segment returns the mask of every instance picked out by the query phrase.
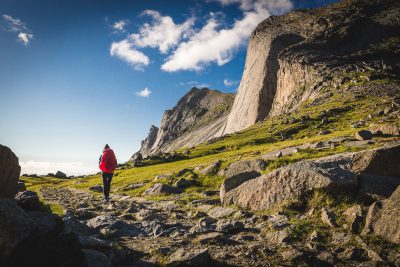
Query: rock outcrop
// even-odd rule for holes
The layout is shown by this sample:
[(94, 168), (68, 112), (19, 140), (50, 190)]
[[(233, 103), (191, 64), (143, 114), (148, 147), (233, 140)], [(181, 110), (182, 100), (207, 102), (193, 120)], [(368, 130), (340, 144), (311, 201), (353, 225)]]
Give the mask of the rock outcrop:
[(228, 94), (205, 88), (200, 89), (196, 88), (192, 88), (189, 92), (182, 97), (174, 108), (170, 110), (166, 110), (163, 115), (160, 128), (152, 126), (148, 136), (142, 143), (140, 151), (144, 158), (160, 153), (168, 152), (185, 147), (190, 147), (213, 138), (220, 132), (222, 127), (231, 108), (234, 98), (234, 94)]
[(365, 226), (364, 233), (371, 233), (371, 232), (395, 243), (400, 243), (400, 208), (399, 210), (400, 202), (400, 185), (387, 200), (380, 201), (376, 202), (370, 206), (367, 216)]
[(400, 34), (400, 22), (395, 19), (399, 12), (400, 6), (399, 2), (378, 0), (366, 1), (347, 0), (325, 7), (309, 10), (297, 10), (282, 16), (272, 16), (261, 22), (253, 32), (249, 41), (245, 66), (242, 78), (233, 106), (221, 135), (238, 131), (254, 124), (268, 117), (294, 111), (305, 100), (314, 97), (323, 86), (335, 86), (334, 77), (339, 73), (345, 71), (359, 71), (365, 69), (379, 69), (384, 65), (395, 69), (399, 58), (398, 50), (384, 47), (384, 43)]
[(0, 145), (0, 198), (5, 197), (10, 198), (14, 198), (14, 197), (18, 190), (18, 182), (20, 174), (21, 168), (18, 159), (15, 154), (11, 150), (11, 149), (5, 146)]
[[(234, 204), (241, 207), (256, 210), (264, 210), (270, 208), (274, 205), (283, 201), (297, 198), (314, 189), (322, 189), (330, 191), (345, 190), (349, 189), (355, 192), (360, 188), (369, 189), (374, 184), (385, 176), (393, 177), (391, 192), (395, 190), (395, 186), (400, 185), (400, 166), (397, 161), (400, 157), (400, 146), (399, 143), (378, 148), (372, 149), (359, 152), (338, 154), (314, 160), (310, 160), (294, 163), (283, 167), (242, 184), (238, 187), (224, 194), (221, 202), (226, 205)], [(358, 174), (369, 175), (369, 179), (363, 179), (359, 181)], [(365, 191), (362, 193), (369, 193)]]

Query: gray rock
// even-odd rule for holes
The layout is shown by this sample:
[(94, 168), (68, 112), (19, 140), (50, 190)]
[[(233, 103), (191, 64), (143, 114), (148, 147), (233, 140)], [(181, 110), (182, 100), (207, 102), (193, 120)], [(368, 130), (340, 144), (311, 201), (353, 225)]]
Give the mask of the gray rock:
[(63, 227), (63, 225), (62, 221), (60, 217), (54, 214), (45, 212), (31, 211), (32, 212), (28, 212), (29, 217), (33, 220), (40, 233), (57, 233), (61, 231)]
[(351, 207), (350, 207), (343, 212), (343, 215), (345, 215), (347, 223), (349, 224), (349, 229), (350, 227), (351, 232), (356, 233), (358, 232), (360, 224), (361, 224), (363, 220), (362, 207), (359, 205), (355, 205)]
[(396, 144), (385, 146), (378, 148), (366, 150), (359, 152), (338, 154), (314, 160), (310, 160), (294, 163), (283, 167), (242, 184), (238, 187), (226, 193), (221, 202), (225, 205), (233, 204), (243, 208), (248, 208), (256, 210), (264, 210), (269, 208), (276, 204), (288, 199), (292, 199), (303, 195), (307, 192), (318, 188), (334, 192), (340, 190), (357, 190), (358, 183), (357, 174), (367, 174), (381, 176), (387, 176), (400, 177), (400, 164), (398, 164), (398, 158), (400, 158), (400, 146), (397, 142)]
[(284, 230), (274, 231), (269, 231), (263, 234), (268, 243), (272, 245), (280, 245), (288, 242), (291, 240), (289, 231), (286, 229), (282, 229)]
[(400, 185), (387, 200), (380, 201), (376, 202), (370, 206), (366, 219), (365, 226), (363, 234), (373, 233), (382, 237), (394, 243), (400, 243), (400, 208), (399, 210), (400, 202)]
[(373, 138), (373, 134), (369, 131), (365, 130), (360, 130), (362, 131), (358, 131), (355, 135), (355, 138), (360, 141), (365, 140), (371, 140)]
[(237, 211), (238, 210), (231, 208), (219, 207), (215, 207), (208, 211), (208, 215), (213, 218), (216, 219), (218, 219), (231, 216), (231, 215)]
[(203, 245), (205, 245), (211, 243), (220, 243), (224, 242), (226, 238), (224, 235), (224, 234), (217, 232), (212, 232), (208, 233), (199, 235), (196, 239), (196, 242), (198, 242)]
[(38, 195), (34, 192), (29, 190), (25, 190), (27, 191), (19, 192), (15, 197), (15, 199), (18, 204), (22, 208), (26, 211), (35, 211), (40, 210), (41, 206)]
[(104, 254), (98, 251), (90, 249), (82, 249), (82, 251), (84, 254), (86, 262), (88, 267), (112, 267), (113, 265), (108, 257)]
[(178, 188), (183, 189), (190, 186), (194, 184), (195, 183), (191, 180), (187, 180), (184, 178), (180, 178), (174, 185)]
[(265, 170), (266, 166), (267, 165), (265, 161), (258, 159), (253, 160), (249, 160), (239, 161), (230, 164), (224, 172), (224, 174), (227, 178), (222, 182), (220, 189), (220, 196), (221, 200), (224, 198), (225, 194), (245, 182), (260, 176), (262, 171)]
[(212, 262), (211, 256), (210, 255), (207, 249), (198, 249), (200, 248), (190, 249), (181, 248), (176, 251), (170, 256), (169, 262), (167, 265), (168, 267), (181, 266), (192, 266), (196, 267), (211, 266)]
[(24, 182), (22, 181), (18, 181), (17, 190), (18, 192), (22, 192), (26, 190), (26, 187)]
[(15, 154), (11, 150), (11, 149), (5, 146), (0, 145), (0, 198), (6, 197), (9, 198), (14, 198), (15, 194), (17, 193), (19, 176), (20, 176), (21, 167), (19, 165), (18, 159)]
[(177, 172), (176, 176), (178, 177), (186, 175), (188, 173), (192, 173), (194, 172), (190, 169), (184, 168), (186, 169), (183, 169)]
[(336, 224), (335, 215), (332, 210), (328, 209), (330, 208), (323, 207), (321, 210), (321, 218), (322, 222), (331, 227), (335, 227), (337, 226)]
[(155, 184), (144, 191), (143, 195), (152, 195), (169, 194), (177, 194), (181, 193), (181, 190), (178, 188), (164, 184), (160, 183), (157, 183)]
[(100, 215), (90, 220), (86, 223), (90, 228), (99, 229), (112, 226), (117, 222), (117, 218), (115, 216), (109, 215)]
[(347, 147), (358, 147), (370, 145), (375, 144), (375, 142), (371, 140), (365, 140), (361, 141), (350, 141), (343, 144)]
[(83, 249), (84, 248), (99, 249), (106, 248), (110, 247), (110, 243), (107, 241), (91, 236), (87, 236), (79, 235), (78, 238), (79, 242)]
[(218, 161), (215, 161), (210, 164), (200, 172), (204, 175), (215, 175), (218, 171), (220, 167), (221, 163), (221, 160), (216, 160)]
[[(150, 157), (151, 153), (152, 155), (151, 150), (153, 146), (156, 141), (159, 130), (159, 128), (153, 125), (152, 125), (149, 131), (149, 133), (146, 139), (141, 142), (141, 146), (139, 153), (142, 158), (139, 158), (139, 157), (135, 160), (137, 161), (141, 161), (143, 157), (144, 158)], [(133, 157), (132, 160), (134, 160)]]
[(393, 135), (395, 136), (400, 135), (400, 130), (399, 126), (394, 123), (388, 123), (384, 124), (374, 124), (370, 126), (370, 128), (371, 132), (375, 135)]
[(32, 219), (17, 204), (14, 200), (5, 198), (1, 198), (0, 201), (0, 258), (5, 259), (18, 245), (32, 234), (35, 230), (34, 223)]
[(103, 191), (103, 187), (100, 185), (93, 185), (95, 186), (92, 186), (88, 189), (95, 192), (97, 192), (102, 193)]
[(242, 222), (238, 221), (230, 220), (226, 219), (222, 219), (216, 222), (216, 231), (222, 232), (225, 233), (232, 233), (240, 231), (244, 229), (244, 226)]
[(57, 171), (55, 175), (56, 178), (67, 178), (67, 175), (64, 173), (60, 171)]

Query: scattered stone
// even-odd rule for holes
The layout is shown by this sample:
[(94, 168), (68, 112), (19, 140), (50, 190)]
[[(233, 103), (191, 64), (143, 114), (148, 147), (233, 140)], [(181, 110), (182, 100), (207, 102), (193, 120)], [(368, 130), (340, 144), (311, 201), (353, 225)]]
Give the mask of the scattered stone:
[(359, 227), (363, 219), (362, 214), (362, 209), (360, 205), (355, 205), (351, 207), (350, 206), (347, 210), (342, 213), (346, 216), (346, 219), (349, 224), (350, 231), (353, 233), (357, 233), (359, 231)]
[(225, 219), (220, 219), (222, 220), (217, 221), (216, 228), (217, 231), (225, 233), (232, 233), (237, 232), (243, 229), (244, 227), (243, 223), (237, 221)]
[(218, 171), (222, 162), (220, 161), (222, 160), (217, 160), (209, 165), (200, 172), (204, 175), (215, 175)]
[(315, 229), (310, 235), (308, 238), (309, 241), (312, 242), (319, 242), (321, 241), (321, 237), (317, 231)]
[(177, 194), (181, 193), (181, 190), (178, 188), (164, 184), (160, 183), (157, 183), (155, 184), (144, 191), (143, 195), (151, 195), (168, 194)]
[(130, 185), (129, 185), (124, 188), (123, 191), (128, 191), (136, 189), (144, 186), (146, 184), (142, 183), (135, 183)]
[(82, 249), (83, 252), (85, 257), (86, 261), (88, 267), (111, 267), (113, 266), (109, 258), (104, 254), (96, 250), (88, 249)]
[(400, 243), (400, 208), (399, 210), (400, 202), (400, 185), (396, 190), (388, 199), (381, 201), (376, 202), (370, 206), (366, 219), (365, 226), (363, 234), (373, 233), (382, 237), (394, 243)]
[(97, 192), (102, 193), (103, 191), (103, 187), (100, 185), (93, 185), (95, 186), (92, 186), (88, 189), (95, 192)]
[(282, 229), (284, 230), (274, 231), (269, 231), (264, 233), (264, 237), (266, 238), (267, 242), (273, 245), (280, 245), (286, 243), (290, 241), (290, 234), (288, 230), (286, 229)]
[(200, 244), (205, 245), (211, 243), (215, 244), (216, 243), (221, 243), (225, 241), (225, 237), (224, 234), (217, 232), (212, 232), (204, 234), (203, 234), (199, 236), (195, 239), (195, 242), (199, 242)]
[(273, 229), (278, 230), (288, 227), (290, 225), (289, 223), (289, 219), (286, 215), (276, 214), (277, 215), (272, 215), (268, 218), (268, 222)]
[(67, 178), (67, 175), (64, 173), (60, 171), (57, 171), (55, 175), (56, 178)]
[(6, 258), (17, 246), (29, 236), (33, 233), (34, 229), (34, 222), (17, 204), (14, 200), (5, 198), (1, 198), (0, 203), (0, 259)]
[(193, 181), (191, 180), (186, 180), (185, 178), (181, 178), (173, 185), (176, 186), (178, 188), (183, 189), (192, 185), (193, 185)]
[(106, 248), (110, 247), (110, 243), (107, 241), (91, 236), (86, 236), (80, 235), (78, 238), (79, 242), (83, 249), (84, 248), (99, 249)]
[(181, 266), (195, 266), (193, 267), (211, 266), (212, 264), (212, 260), (210, 255), (207, 249), (189, 249), (181, 248), (176, 251), (170, 256), (169, 262), (167, 265), (168, 267)]
[(275, 157), (277, 158), (281, 158), (283, 156), (282, 151), (279, 151), (276, 155)]
[(11, 149), (5, 146), (0, 145), (0, 198), (6, 197), (9, 198), (13, 198), (17, 192), (18, 184), (21, 168), (19, 165), (18, 159)]
[(25, 190), (27, 191), (20, 192), (16, 195), (15, 199), (19, 206), (25, 210), (26, 211), (36, 211), (41, 209), (41, 206), (38, 195), (34, 192), (29, 190)]
[(373, 138), (373, 134), (370, 131), (366, 130), (360, 130), (362, 131), (358, 131), (355, 135), (355, 138), (360, 141), (367, 140), (371, 140)]
[(184, 168), (186, 169), (183, 169), (179, 171), (178, 172), (176, 175), (178, 177), (182, 176), (188, 173), (192, 173), (194, 172), (190, 169)]
[(341, 246), (345, 245), (349, 243), (351, 239), (351, 235), (342, 232), (336, 231), (332, 233), (332, 244), (336, 246)]
[(387, 124), (378, 124), (380, 125), (375, 124), (371, 125), (370, 128), (371, 132), (375, 135), (391, 135), (395, 136), (400, 135), (400, 130), (399, 126), (394, 123), (388, 124), (390, 123), (385, 123)]
[(355, 239), (358, 244), (367, 252), (369, 258), (374, 261), (382, 263), (386, 263), (385, 262), (379, 254), (372, 249), (364, 242), (360, 236), (356, 236)]
[(331, 227), (335, 227), (337, 226), (335, 220), (335, 216), (332, 210), (328, 209), (330, 208), (323, 207), (321, 210), (321, 218), (322, 222)]
[(216, 208), (212, 208), (209, 212), (208, 210), (208, 215), (213, 218), (216, 219), (218, 219), (231, 216), (231, 215), (238, 210), (232, 208), (218, 207), (214, 207)]
[(356, 247), (348, 247), (342, 252), (338, 255), (339, 258), (346, 261), (361, 261), (365, 260), (363, 255), (365, 251)]
[(162, 179), (167, 179), (171, 178), (171, 175), (165, 174), (159, 174), (161, 175), (157, 175), (154, 180), (154, 181), (158, 181)]

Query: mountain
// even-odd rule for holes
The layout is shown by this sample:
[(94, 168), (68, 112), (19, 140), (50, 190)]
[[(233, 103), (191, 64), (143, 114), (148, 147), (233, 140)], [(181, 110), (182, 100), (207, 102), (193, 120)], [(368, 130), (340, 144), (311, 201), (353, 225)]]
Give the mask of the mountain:
[(221, 131), (221, 128), (224, 124), (233, 103), (234, 98), (234, 94), (228, 94), (206, 88), (198, 88), (194, 87), (186, 94), (185, 94), (171, 110), (166, 110), (163, 115), (160, 128), (152, 126), (148, 136), (142, 143), (140, 152), (144, 158), (153, 155), (163, 152), (168, 152), (185, 147), (190, 147), (213, 138)]
[(343, 83), (344, 73), (390, 68), (399, 73), (399, 41), (400, 31), (398, 18), (400, 1), (369, 0), (361, 1), (347, 0), (323, 8), (292, 11), (284, 16), (272, 16), (260, 23), (252, 33), (248, 46), (245, 67), (239, 89), (222, 134), (232, 133), (248, 127), (269, 117), (293, 112), (305, 101), (316, 96), (324, 86), (336, 86)]

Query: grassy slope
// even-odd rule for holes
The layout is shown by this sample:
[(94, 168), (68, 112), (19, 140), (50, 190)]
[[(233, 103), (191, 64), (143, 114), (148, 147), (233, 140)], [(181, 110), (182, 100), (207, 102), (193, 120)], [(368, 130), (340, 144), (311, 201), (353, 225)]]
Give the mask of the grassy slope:
[[(254, 158), (274, 150), (310, 142), (315, 142), (329, 139), (333, 137), (352, 135), (361, 128), (356, 129), (350, 128), (351, 123), (364, 119), (369, 123), (379, 123), (380, 117), (375, 115), (369, 120), (366, 114), (372, 114), (387, 107), (389, 98), (385, 96), (381, 97), (366, 95), (357, 98), (345, 88), (351, 85), (362, 85), (368, 83), (393, 83), (400, 84), (397, 80), (387, 78), (368, 82), (365, 78), (368, 73), (350, 73), (351, 84), (345, 84), (339, 89), (327, 88), (320, 93), (333, 92), (331, 96), (322, 100), (318, 105), (312, 105), (312, 101), (306, 101), (293, 116), (288, 117), (299, 118), (303, 116), (310, 116), (305, 122), (285, 123), (286, 118), (282, 117), (271, 118), (242, 131), (228, 136), (211, 144), (204, 143), (190, 149), (190, 154), (184, 160), (141, 167), (117, 170), (114, 175), (112, 192), (120, 194), (124, 193), (134, 196), (139, 196), (146, 189), (155, 183), (154, 179), (157, 174), (172, 174), (184, 168), (193, 168), (197, 166), (205, 166), (218, 159), (223, 161), (222, 168), (239, 159)], [(87, 190), (91, 185), (101, 184), (101, 176), (97, 174), (86, 177), (67, 180), (52, 178), (34, 178), (22, 177), (29, 189), (37, 191), (43, 186), (69, 187)], [(322, 150), (308, 149), (291, 156), (283, 157), (269, 163), (268, 171), (289, 163), (304, 159), (320, 157), (341, 152), (358, 150), (363, 148), (349, 148), (342, 145), (332, 149)], [(196, 185), (186, 189), (186, 194), (179, 196), (184, 202), (202, 197), (200, 193), (204, 190), (217, 190), (224, 178), (217, 176), (198, 176)], [(125, 187), (134, 183), (145, 183), (144, 186), (132, 190), (124, 191)], [(331, 132), (325, 135), (318, 135), (322, 128)], [(329, 123), (321, 125), (322, 118), (329, 118)], [(280, 133), (284, 133), (287, 139), (282, 141)], [(158, 198), (169, 198), (178, 196), (162, 196)], [(173, 174), (172, 179), (176, 182), (177, 178)], [(166, 179), (156, 181), (167, 183)]]

